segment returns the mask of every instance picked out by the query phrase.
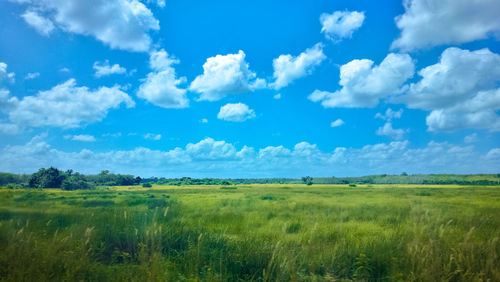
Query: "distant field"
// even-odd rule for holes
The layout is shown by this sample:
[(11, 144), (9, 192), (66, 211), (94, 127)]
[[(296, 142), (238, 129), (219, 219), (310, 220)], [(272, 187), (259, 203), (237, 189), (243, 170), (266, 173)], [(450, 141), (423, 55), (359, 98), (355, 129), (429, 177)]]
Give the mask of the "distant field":
[(264, 184), (260, 185), (214, 186), (154, 186), (148, 189), (137, 186), (90, 190), (64, 191), (56, 189), (33, 190), (0, 189), (0, 281), (93, 281), (107, 280), (150, 281), (154, 280), (225, 281), (251, 280), (264, 281), (332, 281), (336, 280), (388, 281), (500, 281), (500, 186), (408, 185), (329, 185)]

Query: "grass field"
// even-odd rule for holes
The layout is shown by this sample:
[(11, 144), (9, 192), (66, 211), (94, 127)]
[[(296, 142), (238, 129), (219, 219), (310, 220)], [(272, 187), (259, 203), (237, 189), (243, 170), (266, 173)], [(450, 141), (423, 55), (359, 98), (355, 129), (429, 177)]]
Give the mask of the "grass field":
[(0, 281), (94, 281), (98, 280), (139, 281), (176, 281), (180, 280), (227, 281), (249, 280), (260, 281), (325, 281), (344, 280), (381, 281), (500, 281), (500, 186), (480, 187), (460, 186), (376, 185), (350, 187), (343, 185), (240, 185), (236, 186), (157, 186), (147, 189), (135, 186), (81, 191), (0, 189)]

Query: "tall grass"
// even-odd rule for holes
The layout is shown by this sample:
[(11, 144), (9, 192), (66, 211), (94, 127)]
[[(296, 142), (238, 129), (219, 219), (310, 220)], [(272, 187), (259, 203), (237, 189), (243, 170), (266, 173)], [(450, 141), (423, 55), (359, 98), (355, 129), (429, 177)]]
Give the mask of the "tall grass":
[(500, 217), (500, 187), (422, 188), (392, 187), (303, 186), (290, 184), (285, 187), (278, 185), (238, 186), (237, 190), (205, 187), (189, 187), (169, 188), (158, 186), (152, 189), (116, 188), (99, 191), (49, 191), (0, 190), (0, 281), (93, 281), (98, 280), (139, 281), (231, 281), (246, 280), (269, 281), (322, 281), (345, 280), (370, 281), (500, 281)]

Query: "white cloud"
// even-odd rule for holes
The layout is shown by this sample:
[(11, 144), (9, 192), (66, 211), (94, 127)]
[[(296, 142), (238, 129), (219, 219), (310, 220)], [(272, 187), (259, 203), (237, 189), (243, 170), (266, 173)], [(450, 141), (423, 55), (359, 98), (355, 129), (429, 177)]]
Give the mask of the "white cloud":
[(171, 177), (186, 175), (194, 177), (299, 177), (305, 175), (321, 176), (342, 175), (359, 175), (408, 172), (413, 173), (495, 173), (500, 160), (500, 148), (494, 148), (484, 155), (476, 151), (473, 146), (459, 146), (447, 143), (430, 142), (425, 146), (418, 148), (411, 148), (408, 141), (399, 141), (369, 145), (359, 148), (336, 147), (329, 151), (322, 151), (314, 144), (299, 142), (290, 149), (281, 145), (264, 147), (260, 149), (244, 146), (239, 150), (232, 144), (225, 141), (217, 141), (211, 138), (206, 138), (197, 143), (189, 143), (183, 148), (179, 147), (164, 151), (140, 147), (130, 150), (116, 150), (104, 152), (96, 152), (86, 149), (75, 152), (68, 152), (56, 149), (47, 143), (44, 136), (37, 136), (24, 145), (6, 146), (0, 150), (0, 171), (8, 171), (26, 173), (35, 171), (41, 167), (55, 166), (61, 169), (73, 169), (86, 173), (96, 173), (103, 169), (109, 169), (116, 172), (138, 174), (142, 176), (152, 175)]
[(500, 148), (493, 148), (487, 154), (485, 159), (492, 160), (500, 161)]
[(20, 133), (21, 130), (18, 125), (11, 123), (0, 122), (0, 133), (2, 133), (10, 135), (15, 135), (19, 133)]
[(403, 109), (397, 110), (399, 111), (394, 111), (390, 108), (388, 108), (384, 114), (378, 113), (375, 116), (375, 118), (378, 118), (386, 121), (385, 124), (377, 129), (376, 134), (382, 136), (387, 136), (393, 139), (397, 140), (401, 140), (403, 137), (405, 133), (409, 131), (408, 129), (404, 130), (405, 129), (394, 129), (392, 126), (392, 120), (401, 118), (403, 111)]
[(477, 134), (478, 133), (473, 133), (464, 137), (464, 143), (468, 144), (475, 143), (479, 141)]
[(315, 67), (321, 63), (326, 57), (323, 52), (323, 45), (319, 43), (308, 49), (295, 57), (289, 54), (285, 55), (281, 55), (277, 58), (273, 60), (273, 66), (274, 70), (273, 77), (275, 78), (275, 82), (270, 85), (277, 90), (288, 85), (292, 82), (297, 79), (311, 74)]
[(345, 122), (341, 119), (337, 119), (337, 120), (331, 122), (330, 126), (333, 127), (338, 127), (343, 125), (344, 123)]
[(74, 141), (89, 142), (95, 142), (96, 140), (96, 138), (94, 136), (90, 135), (65, 135), (64, 138), (67, 139)]
[(203, 118), (199, 121), (202, 123), (208, 123), (208, 119), (204, 118)]
[(401, 36), (392, 43), (392, 48), (397, 48), (409, 50), (445, 44), (455, 44), (469, 42), (493, 36), (500, 39), (500, 21), (498, 15), (498, 11), (500, 11), (500, 1), (496, 0), (484, 0), (480, 1), (460, 0), (404, 0), (405, 14), (396, 17), (396, 23), (401, 32)]
[(127, 70), (123, 67), (122, 67), (118, 64), (116, 64), (110, 65), (108, 60), (103, 61), (105, 62), (94, 62), (93, 67), (95, 71), (95, 77), (99, 78), (101, 77), (110, 75), (115, 74), (122, 74), (126, 73)]
[(25, 76), (25, 80), (29, 80), (37, 78), (41, 75), (40, 74), (39, 72), (35, 72), (33, 73), (29, 73)]
[(12, 83), (14, 82), (15, 74), (11, 72), (10, 74), (7, 70), (8, 65), (6, 63), (2, 62), (0, 62), (0, 86), (5, 82)]
[(42, 35), (47, 36), (55, 29), (53, 22), (49, 19), (45, 17), (39, 15), (36, 11), (31, 10), (27, 10), (22, 16), (25, 21), (39, 33)]
[(150, 4), (152, 3), (156, 5), (161, 8), (164, 8), (166, 4), (165, 0), (147, 0), (147, 3)]
[(404, 134), (406, 131), (402, 129), (395, 129), (392, 127), (392, 123), (389, 121), (387, 121), (383, 126), (378, 128), (376, 132), (377, 135), (386, 136), (396, 140), (400, 140), (402, 139)]
[(150, 55), (150, 68), (155, 71), (149, 73), (140, 86), (137, 94), (138, 96), (147, 100), (155, 105), (166, 108), (184, 108), (189, 107), (189, 101), (186, 96), (186, 90), (184, 89), (178, 88), (178, 86), (186, 81), (185, 77), (177, 78), (173, 65), (178, 63), (180, 61), (168, 55), (166, 51), (162, 49), (163, 50), (152, 52)]
[(365, 107), (374, 107), (378, 104), (380, 99), (403, 91), (402, 86), (405, 81), (413, 76), (414, 72), (414, 64), (411, 58), (408, 54), (397, 54), (391, 53), (377, 66), (373, 66), (373, 61), (367, 59), (355, 60), (341, 66), (339, 83), (342, 87), (340, 90), (333, 92), (315, 90), (308, 98), (314, 102), (321, 102), (323, 106), (328, 108), (335, 107), (358, 108)]
[(246, 104), (240, 103), (233, 103), (235, 104), (228, 103), (220, 108), (220, 110), (217, 116), (217, 118), (222, 120), (238, 122), (242, 122), (249, 119), (255, 118), (255, 114), (254, 110), (250, 109)]
[(157, 141), (161, 139), (163, 135), (159, 134), (148, 133), (144, 135), (144, 139), (149, 140), (153, 140)]
[(124, 102), (128, 108), (134, 107), (135, 103), (127, 94), (120, 90), (119, 86), (107, 87), (100, 87), (99, 89), (91, 91), (86, 87), (77, 87), (74, 79), (73, 78), (46, 91), (41, 91), (34, 96), (25, 96), (20, 100), (15, 97), (9, 98), (10, 107), (7, 111), (10, 122), (25, 127), (34, 127), (51, 126), (67, 128), (72, 128), (82, 126), (80, 125), (101, 121), (106, 115), (110, 108), (117, 108)]
[(500, 55), (493, 53), (487, 49), (483, 49), (475, 51), (469, 51), (453, 47), (444, 50), (438, 63), (429, 66), (419, 71), (419, 75), (423, 78), (419, 81), (411, 84), (406, 94), (396, 99), (396, 102), (406, 103), (409, 108), (428, 110), (432, 112), (425, 118), (430, 131), (453, 131), (466, 128), (488, 129), (494, 131), (500, 131), (500, 118), (496, 111), (500, 110), (500, 89), (497, 84), (500, 80)]
[(216, 160), (231, 159), (235, 158), (237, 152), (235, 147), (231, 144), (224, 141), (217, 141), (211, 138), (206, 138), (197, 143), (191, 143), (187, 144), (185, 149), (186, 153), (194, 159), (199, 160)]
[(253, 91), (260, 88), (263, 88), (267, 85), (263, 79), (256, 78), (256, 74), (249, 70), (249, 66), (245, 59), (245, 53), (240, 50), (238, 54), (218, 55), (207, 59), (203, 66), (204, 73), (196, 77), (189, 87), (190, 90), (201, 94), (198, 100), (215, 101), (219, 100), (230, 94), (239, 94)]
[(386, 114), (377, 113), (375, 116), (375, 118), (379, 118), (385, 120), (391, 121), (393, 119), (397, 119), (401, 118), (403, 111), (403, 109), (397, 110), (399, 111), (394, 111), (390, 108), (388, 108), (385, 113)]
[(64, 67), (65, 68), (62, 68), (58, 71), (65, 73), (69, 73), (72, 71), (68, 68)]
[(104, 137), (109, 137), (107, 136), (117, 138), (122, 136), (122, 133), (120, 132), (116, 132), (118, 133), (106, 133), (101, 135)]
[(365, 18), (364, 12), (351, 11), (336, 11), (331, 14), (324, 13), (320, 15), (320, 20), (322, 27), (321, 32), (325, 34), (326, 38), (327, 38), (333, 41), (338, 41), (344, 38), (348, 38), (352, 37), (353, 32), (361, 27)]
[(61, 29), (68, 32), (84, 35), (90, 35), (114, 49), (119, 49), (133, 51), (149, 51), (151, 44), (151, 39), (148, 32), (152, 30), (159, 30), (159, 22), (148, 8), (144, 4), (137, 0), (121, 0), (117, 1), (97, 0), (93, 1), (65, 0), (36, 0), (31, 2), (27, 12), (23, 16), (27, 22), (41, 33), (47, 35), (54, 29), (54, 23)]
[(277, 99), (281, 99), (281, 93), (278, 93), (274, 95), (273, 98), (274, 99), (279, 100)]

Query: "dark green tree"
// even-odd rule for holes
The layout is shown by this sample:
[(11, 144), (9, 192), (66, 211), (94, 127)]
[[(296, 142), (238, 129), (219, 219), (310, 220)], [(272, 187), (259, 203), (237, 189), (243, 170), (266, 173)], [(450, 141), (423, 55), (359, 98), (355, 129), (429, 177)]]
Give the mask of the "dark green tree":
[(308, 185), (312, 185), (313, 183), (313, 178), (310, 176), (306, 176), (301, 178), (303, 183)]
[(44, 168), (39, 169), (39, 171), (31, 175), (29, 182), (29, 187), (36, 188), (60, 188), (62, 183), (66, 176), (63, 172), (53, 167), (51, 167), (46, 169)]

